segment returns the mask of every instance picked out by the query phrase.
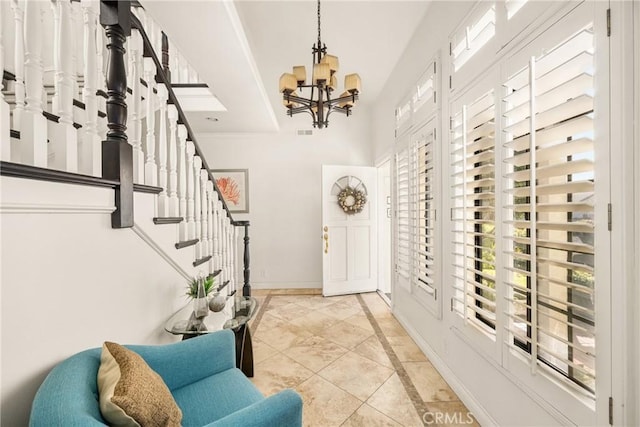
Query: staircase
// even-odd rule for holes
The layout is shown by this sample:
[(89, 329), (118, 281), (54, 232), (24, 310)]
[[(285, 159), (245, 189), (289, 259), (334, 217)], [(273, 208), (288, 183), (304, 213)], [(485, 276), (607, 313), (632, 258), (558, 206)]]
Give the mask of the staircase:
[[(0, 174), (4, 176), (113, 188), (116, 209), (112, 214), (112, 228), (133, 228), (143, 240), (167, 257), (186, 280), (195, 267), (218, 278), (219, 288), (231, 296), (241, 285), (243, 295), (250, 295), (248, 237), (249, 221), (234, 221), (203, 156), (172, 86), (201, 85), (197, 74), (138, 3), (131, 9), (129, 2), (100, 2), (93, 0), (44, 2), (36, 0), (13, 0), (0, 3), (0, 68), (3, 72), (0, 99)], [(135, 194), (153, 194), (152, 209), (141, 207)], [(152, 227), (175, 229), (173, 246), (167, 248), (166, 231), (153, 232)], [(171, 251), (190, 251), (190, 265), (184, 265), (184, 256), (177, 256)], [(141, 218), (136, 209), (144, 211), (148, 218)]]

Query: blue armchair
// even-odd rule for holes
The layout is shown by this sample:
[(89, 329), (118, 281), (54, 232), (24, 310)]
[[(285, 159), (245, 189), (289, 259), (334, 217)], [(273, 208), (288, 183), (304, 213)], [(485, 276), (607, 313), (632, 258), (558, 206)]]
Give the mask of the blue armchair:
[[(273, 426), (290, 427), (302, 425), (302, 400), (294, 390), (284, 390), (266, 399), (235, 365), (235, 347), (234, 334), (228, 329), (172, 344), (157, 346), (126, 346), (141, 356), (151, 368), (162, 377), (183, 414), (182, 426), (232, 427), (241, 425), (245, 427)], [(31, 409), (30, 426), (35, 427), (86, 427), (107, 425), (100, 413), (96, 376), (100, 363), (101, 348), (96, 348), (79, 353), (63, 361), (51, 371), (37, 392)]]

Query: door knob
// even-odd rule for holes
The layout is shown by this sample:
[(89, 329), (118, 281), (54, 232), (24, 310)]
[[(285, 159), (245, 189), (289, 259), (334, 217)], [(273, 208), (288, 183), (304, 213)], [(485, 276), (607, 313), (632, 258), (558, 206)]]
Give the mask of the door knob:
[(328, 233), (324, 233), (323, 237), (325, 242), (325, 243), (324, 253), (326, 254), (328, 253), (329, 243), (329, 237)]

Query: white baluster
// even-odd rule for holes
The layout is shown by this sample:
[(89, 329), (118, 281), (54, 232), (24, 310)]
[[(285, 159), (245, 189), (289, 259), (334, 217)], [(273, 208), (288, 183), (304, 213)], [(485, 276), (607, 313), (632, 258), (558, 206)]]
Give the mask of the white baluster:
[(156, 186), (158, 172), (155, 157), (155, 111), (157, 103), (154, 91), (155, 83), (156, 67), (152, 58), (144, 58), (144, 74), (147, 85), (146, 98), (146, 124), (147, 130), (145, 150), (146, 152), (146, 159), (144, 167), (145, 173), (145, 179), (144, 181), (146, 185)]
[(83, 21), (84, 29), (84, 76), (83, 101), (85, 105), (86, 119), (83, 129), (84, 133), (82, 140), (78, 148), (79, 162), (79, 172), (95, 176), (102, 176), (101, 153), (101, 139), (98, 132), (98, 101), (96, 93), (98, 84), (98, 77), (96, 64), (97, 58), (97, 34), (96, 20), (98, 13), (98, 3), (93, 0), (82, 0)]
[[(9, 106), (5, 100), (2, 91), (4, 88), (2, 84), (2, 79), (0, 76), (0, 160), (5, 161), (11, 161), (11, 150), (10, 127), (11, 129), (10, 120), (10, 110)], [(5, 69), (4, 64), (4, 51), (2, 37), (2, 31), (0, 31), (0, 73)], [(2, 22), (2, 8), (0, 5), (0, 22)]]
[(212, 256), (211, 260), (209, 262), (209, 268), (211, 274), (215, 271), (214, 247), (213, 245), (214, 223), (214, 213), (215, 205), (217, 201), (217, 194), (214, 190), (212, 181), (207, 181), (207, 190), (209, 198), (208, 209), (208, 214), (207, 218), (208, 226), (207, 230), (208, 254)]
[(228, 276), (227, 280), (231, 283), (233, 279), (233, 259), (231, 239), (231, 224), (230, 219), (228, 216), (226, 219), (226, 230), (227, 252), (227, 264)]
[(200, 171), (202, 167), (202, 161), (199, 155), (195, 155), (193, 161), (193, 168), (192, 172), (194, 180), (194, 233), (192, 238), (200, 240), (195, 244), (196, 258), (197, 259), (203, 258), (202, 251), (202, 243), (200, 239), (201, 235), (201, 222), (202, 218), (201, 213), (201, 205), (202, 201), (201, 192)]
[(42, 9), (43, 3), (37, 0), (30, 0), (25, 2), (25, 23), (24, 28), (25, 50), (24, 58), (25, 82), (25, 110), (21, 120), (21, 134), (22, 162), (31, 165), (41, 167), (47, 167), (47, 119), (42, 115), (43, 109), (42, 103), (43, 87), (43, 69), (41, 53), (43, 41), (42, 27)]
[(227, 223), (228, 219), (226, 211), (223, 211), (222, 232), (221, 234), (222, 238), (222, 254), (223, 264), (224, 280), (228, 281), (230, 277), (229, 264), (228, 232), (228, 225)]
[(209, 251), (208, 240), (208, 211), (209, 205), (207, 189), (208, 177), (208, 171), (205, 169), (200, 169), (200, 180), (201, 202), (201, 232), (199, 237), (201, 242), (202, 258), (210, 255)]
[[(96, 39), (97, 51), (96, 65), (97, 73), (97, 89), (106, 92), (106, 80), (104, 64), (104, 51), (106, 47), (105, 33), (98, 21), (98, 16), (96, 16), (97, 40)], [(106, 137), (107, 127), (107, 117), (100, 117), (98, 120), (98, 129), (99, 135)], [(98, 99), (98, 109), (103, 112), (106, 112), (106, 99), (101, 96)], [(132, 35), (137, 31), (132, 31)]]
[(169, 166), (168, 181), (169, 214), (172, 217), (180, 217), (178, 193), (177, 149), (177, 143), (176, 139), (177, 135), (177, 127), (178, 113), (177, 108), (173, 105), (167, 105), (168, 111), (167, 111), (170, 127), (168, 149), (168, 162)]
[(239, 274), (240, 270), (240, 257), (238, 252), (239, 248), (240, 227), (233, 225), (233, 237), (234, 269), (234, 290), (236, 290), (240, 282), (241, 284), (241, 279)]
[(142, 37), (137, 29), (132, 29), (131, 36), (129, 39), (129, 60), (131, 64), (131, 75), (128, 84), (132, 91), (128, 110), (129, 114), (128, 133), (128, 137), (133, 149), (133, 179), (134, 183), (142, 184), (145, 183), (144, 176), (144, 153), (142, 149), (142, 120), (143, 116), (142, 105), (142, 96), (143, 92), (140, 80), (143, 68), (143, 44)]
[(172, 83), (180, 83), (179, 76), (179, 69), (177, 65), (178, 52), (171, 40), (169, 40), (169, 64), (171, 72), (171, 79)]
[[(177, 83), (183, 83), (182, 70), (181, 71), (182, 63), (182, 56), (180, 52), (176, 49), (174, 45), (172, 58), (173, 57), (175, 62), (172, 71), (172, 82)], [(175, 72), (175, 80), (173, 80), (174, 74)]]
[[(214, 219), (213, 238), (214, 248), (215, 270), (221, 270), (222, 266), (220, 248), (221, 244), (220, 239), (220, 232), (221, 214), (222, 204), (220, 200), (217, 200), (214, 206), (215, 210), (214, 215)], [(222, 279), (222, 276), (219, 277)]]
[(225, 220), (225, 211), (221, 208), (219, 212), (219, 258), (220, 268), (222, 271), (221, 275), (220, 275), (222, 283), (226, 282), (227, 278), (226, 263), (226, 245), (224, 228)]
[(167, 177), (167, 106), (168, 92), (164, 84), (160, 84), (157, 89), (160, 106), (159, 111), (159, 120), (158, 151), (158, 186), (162, 188), (161, 192), (158, 196), (158, 217), (169, 217), (169, 209)]
[(54, 39), (57, 43), (54, 53), (55, 83), (56, 90), (54, 114), (59, 115), (59, 122), (51, 127), (49, 148), (54, 155), (49, 167), (70, 172), (77, 172), (78, 150), (77, 132), (73, 125), (73, 103), (75, 84), (75, 72), (73, 60), (75, 35), (73, 31), (74, 27), (70, 2), (66, 0), (59, 0), (54, 5), (57, 11), (57, 28), (55, 28), (56, 35)]
[(233, 278), (233, 256), (232, 252), (231, 231), (231, 224), (230, 219), (228, 216), (226, 219), (226, 230), (227, 252), (227, 264), (228, 276), (227, 280), (229, 280), (231, 285)]
[(71, 1), (71, 5), (72, 19), (74, 23), (73, 31), (74, 37), (72, 38), (75, 49), (72, 57), (74, 66), (73, 70), (74, 88), (74, 97), (78, 97), (82, 96), (82, 92), (80, 88), (81, 82), (84, 88), (86, 77), (84, 72), (85, 68), (85, 62), (83, 38), (79, 37), (84, 31), (84, 16), (83, 7), (79, 1)]
[(231, 290), (235, 289), (235, 282), (236, 284), (235, 275), (236, 270), (235, 267), (235, 256), (234, 249), (235, 251), (234, 238), (233, 240), (234, 235), (234, 231), (235, 227), (230, 223), (228, 229), (229, 239), (228, 237), (229, 243), (229, 251), (230, 257), (229, 255), (230, 275), (230, 282)]
[[(13, 129), (20, 131), (22, 128), (21, 119), (24, 113), (25, 107), (24, 63), (24, 13), (23, 2), (16, 0), (12, 0), (11, 5), (14, 15), (15, 28), (14, 51), (14, 62), (15, 80), (13, 85), (15, 93), (15, 105), (12, 117), (13, 120), (12, 125)], [(17, 162), (21, 161), (20, 141), (12, 141), (11, 151), (12, 161)]]
[(179, 201), (179, 216), (184, 219), (180, 224), (180, 241), (184, 241), (188, 240), (187, 213), (187, 185), (186, 144), (186, 140), (188, 133), (186, 127), (181, 124), (178, 127), (178, 193)]
[(57, 74), (59, 67), (59, 58), (61, 50), (60, 41), (60, 8), (59, 1), (51, 1), (51, 8), (53, 12), (53, 51), (54, 73), (53, 82), (54, 92), (51, 98), (51, 112), (56, 115), (59, 115), (59, 98), (60, 94), (59, 81)]
[(192, 141), (187, 141), (186, 160), (186, 167), (187, 201), (187, 215), (186, 219), (187, 233), (187, 240), (191, 240), (195, 238), (194, 202), (194, 184), (193, 163), (195, 152), (195, 147)]

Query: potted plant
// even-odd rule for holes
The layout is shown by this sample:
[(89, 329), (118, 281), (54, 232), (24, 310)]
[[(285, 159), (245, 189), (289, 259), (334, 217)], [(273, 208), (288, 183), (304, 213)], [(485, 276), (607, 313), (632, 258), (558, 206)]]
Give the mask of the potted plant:
[(186, 295), (191, 298), (195, 299), (199, 297), (198, 292), (199, 279), (202, 278), (204, 297), (208, 297), (210, 293), (216, 289), (214, 285), (215, 281), (214, 277), (209, 276), (205, 278), (201, 276), (197, 278), (193, 278), (187, 287)]
[(197, 278), (193, 278), (187, 287), (186, 295), (194, 301), (193, 306), (193, 311), (188, 322), (188, 329), (197, 332), (207, 331), (204, 322), (204, 318), (209, 314), (208, 295), (215, 290), (214, 282), (215, 284), (214, 277), (206, 277), (202, 274), (199, 274)]

